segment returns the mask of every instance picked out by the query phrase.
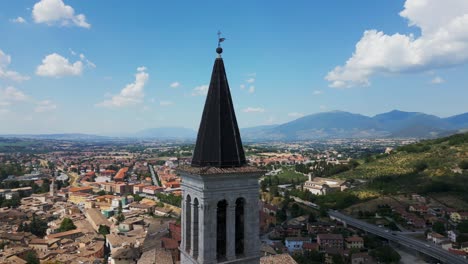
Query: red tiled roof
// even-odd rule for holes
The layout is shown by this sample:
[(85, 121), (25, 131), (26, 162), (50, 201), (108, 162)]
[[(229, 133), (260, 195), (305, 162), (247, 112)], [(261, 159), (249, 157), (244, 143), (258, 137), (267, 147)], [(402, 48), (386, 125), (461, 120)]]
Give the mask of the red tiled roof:
[(129, 168), (127, 167), (123, 167), (125, 168), (120, 169), (114, 177), (114, 180), (120, 180), (124, 179), (125, 175), (127, 172)]
[(319, 246), (317, 243), (305, 242), (303, 244), (303, 249), (316, 250), (318, 250)]
[(349, 242), (362, 242), (364, 241), (362, 237), (357, 236), (354, 236), (346, 238), (346, 241)]
[(166, 249), (177, 249), (179, 245), (177, 241), (176, 240), (171, 238), (164, 237), (161, 239), (162, 243), (162, 247)]
[(71, 187), (69, 190), (69, 192), (79, 192), (88, 191), (94, 189), (91, 187)]

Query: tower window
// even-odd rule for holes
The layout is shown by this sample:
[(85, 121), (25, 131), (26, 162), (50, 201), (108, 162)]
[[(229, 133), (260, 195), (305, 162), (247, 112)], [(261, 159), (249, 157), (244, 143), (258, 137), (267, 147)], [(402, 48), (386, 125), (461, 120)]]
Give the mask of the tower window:
[(226, 236), (227, 238), (226, 231), (227, 233), (226, 224), (226, 214), (227, 204), (226, 200), (223, 200), (218, 202), (217, 207), (217, 259), (220, 260), (225, 258), (226, 256)]
[(245, 199), (243, 198), (239, 198), (236, 200), (235, 219), (235, 251), (236, 255), (239, 255), (244, 254), (244, 230), (245, 226), (244, 221), (245, 223), (244, 215)]

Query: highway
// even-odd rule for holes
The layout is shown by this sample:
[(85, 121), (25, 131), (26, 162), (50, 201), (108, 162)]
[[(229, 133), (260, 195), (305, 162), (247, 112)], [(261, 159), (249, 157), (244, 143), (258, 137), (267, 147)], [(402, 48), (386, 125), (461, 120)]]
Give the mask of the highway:
[(360, 229), (370, 233), (374, 234), (391, 241), (395, 242), (412, 249), (437, 259), (443, 263), (454, 264), (467, 264), (468, 260), (461, 257), (453, 254), (430, 242), (425, 242), (406, 236), (402, 233), (385, 229), (354, 218), (349, 216), (333, 210), (329, 210), (329, 216), (336, 219), (344, 222), (348, 225), (353, 226)]

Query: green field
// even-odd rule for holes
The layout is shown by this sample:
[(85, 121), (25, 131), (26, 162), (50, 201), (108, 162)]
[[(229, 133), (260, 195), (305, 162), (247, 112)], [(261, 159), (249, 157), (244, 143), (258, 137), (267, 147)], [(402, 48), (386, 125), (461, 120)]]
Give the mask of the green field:
[(277, 175), (273, 176), (265, 176), (265, 178), (271, 177), (270, 178), (275, 182), (278, 178), (280, 184), (294, 183), (297, 184), (305, 182), (308, 178), (308, 177), (303, 175), (302, 173), (298, 173), (294, 171), (294, 166), (283, 166), (282, 168), (282, 172)]

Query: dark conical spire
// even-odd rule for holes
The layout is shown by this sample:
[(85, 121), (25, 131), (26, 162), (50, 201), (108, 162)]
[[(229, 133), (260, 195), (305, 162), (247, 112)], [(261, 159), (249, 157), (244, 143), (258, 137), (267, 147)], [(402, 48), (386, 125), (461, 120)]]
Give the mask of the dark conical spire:
[(199, 167), (203, 167), (207, 166), (223, 168), (230, 167), (239, 167), (245, 165), (246, 161), (230, 92), (223, 61), (221, 57), (222, 49), (218, 46), (217, 53), (219, 54), (214, 64), (211, 79), (197, 138), (196, 144), (192, 161), (192, 166)]

